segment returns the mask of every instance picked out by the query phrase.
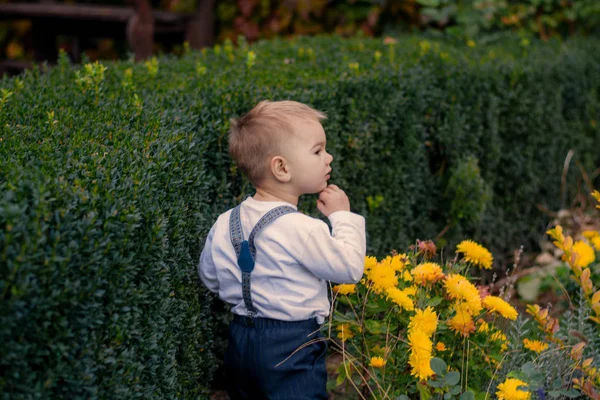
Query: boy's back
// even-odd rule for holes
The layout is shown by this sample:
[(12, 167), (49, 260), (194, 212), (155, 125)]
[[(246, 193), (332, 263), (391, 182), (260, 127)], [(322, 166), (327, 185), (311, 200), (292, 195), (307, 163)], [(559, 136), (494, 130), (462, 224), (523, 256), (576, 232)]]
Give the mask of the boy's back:
[[(298, 212), (283, 215), (266, 227), (255, 239), (257, 254), (252, 275), (252, 291), (253, 303), (258, 312), (256, 316), (288, 321), (304, 320), (315, 317), (320, 325), (329, 314), (329, 302), (327, 296), (327, 281), (350, 283), (356, 283), (362, 276), (365, 251), (364, 217), (350, 212), (339, 211), (329, 216), (333, 229), (333, 237), (324, 222)], [(232, 210), (221, 214), (208, 235), (200, 261), (199, 274), (204, 284), (224, 301), (232, 305), (232, 313), (244, 316), (249, 314), (242, 297), (241, 285), (242, 279), (235, 251), (231, 242), (229, 221)], [(240, 217), (244, 238), (247, 238), (259, 219), (270, 210), (278, 206), (295, 206), (285, 202), (263, 202), (249, 197), (241, 204)]]

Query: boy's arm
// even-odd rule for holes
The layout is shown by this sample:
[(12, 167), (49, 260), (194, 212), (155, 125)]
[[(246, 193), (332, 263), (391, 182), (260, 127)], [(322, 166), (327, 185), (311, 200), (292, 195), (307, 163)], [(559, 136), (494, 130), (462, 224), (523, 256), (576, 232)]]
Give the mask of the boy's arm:
[(348, 211), (338, 211), (329, 215), (329, 219), (332, 225), (332, 233), (330, 233), (328, 226), (322, 222), (316, 225), (310, 232), (304, 246), (304, 253), (301, 259), (302, 264), (316, 276), (320, 278), (338, 283), (357, 283), (361, 278), (364, 271), (364, 262), (366, 251), (365, 218), (361, 216)]
[(219, 288), (219, 284), (217, 277), (216, 267), (213, 259), (212, 244), (216, 223), (210, 230), (205, 242), (200, 258), (198, 269), (199, 277), (206, 287), (212, 292), (217, 293)]

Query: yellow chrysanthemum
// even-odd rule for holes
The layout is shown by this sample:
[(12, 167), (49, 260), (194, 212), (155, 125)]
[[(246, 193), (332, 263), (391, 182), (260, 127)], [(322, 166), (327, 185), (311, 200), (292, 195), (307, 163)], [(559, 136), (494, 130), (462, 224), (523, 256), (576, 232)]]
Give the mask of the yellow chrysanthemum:
[(406, 294), (410, 296), (414, 296), (417, 292), (418, 291), (418, 287), (416, 286), (411, 286), (402, 290), (406, 293)]
[(408, 335), (408, 340), (411, 352), (409, 356), (409, 364), (412, 368), (411, 375), (418, 377), (421, 380), (425, 380), (434, 374), (434, 372), (431, 368), (430, 365), (432, 349), (432, 343), (428, 336), (422, 332), (416, 331), (410, 331)]
[(600, 236), (596, 236), (590, 239), (593, 245), (597, 251), (600, 251)]
[(424, 263), (420, 264), (411, 270), (411, 274), (413, 275), (415, 283), (425, 285), (423, 284), (431, 283), (435, 282), (444, 277), (443, 271), (439, 265), (435, 263)]
[(374, 367), (375, 368), (381, 368), (386, 365), (386, 360), (385, 360), (381, 357), (377, 356), (370, 358), (370, 366)]
[(488, 323), (482, 319), (479, 319), (477, 322), (479, 325), (477, 332), (484, 332), (482, 333), (488, 332), (490, 328)]
[(499, 297), (495, 296), (487, 296), (483, 299), (482, 303), (485, 308), (493, 312), (497, 312), (504, 317), (512, 320), (516, 320), (518, 313), (515, 308), (508, 303), (504, 300)]
[(337, 337), (343, 341), (343, 342), (354, 337), (354, 335), (351, 329), (351, 325), (348, 323), (339, 324), (337, 328), (338, 332)]
[(447, 349), (444, 343), (442, 342), (438, 342), (435, 346), (436, 350), (440, 351), (446, 351)]
[(404, 254), (397, 254), (399, 255), (392, 256), (388, 256), (380, 262), (382, 263), (380, 264), (384, 264), (388, 266), (394, 270), (394, 271), (399, 272), (403, 270), (406, 266), (408, 263), (408, 257)]
[(395, 272), (389, 265), (378, 263), (371, 267), (368, 272), (366, 272), (367, 277), (372, 283), (372, 288), (375, 293), (380, 294), (384, 293), (386, 289), (397, 286), (398, 282), (398, 278), (396, 277)]
[(356, 285), (354, 284), (340, 284), (342, 285), (337, 285), (333, 287), (333, 291), (340, 294), (345, 295), (351, 294), (355, 293), (356, 289)]
[(413, 300), (408, 297), (409, 296), (406, 290), (401, 290), (396, 287), (391, 287), (386, 289), (387, 298), (391, 299), (395, 303), (402, 309), (409, 311), (411, 311), (414, 309), (414, 305)]
[(365, 273), (371, 269), (371, 268), (377, 264), (377, 260), (376, 257), (372, 256), (366, 256), (365, 258), (365, 262), (364, 269)]
[(433, 335), (433, 334), (437, 328), (437, 315), (432, 307), (428, 307), (424, 310), (417, 309), (415, 315), (411, 317), (408, 327), (410, 331), (420, 331), (429, 336)]
[(464, 310), (458, 309), (455, 316), (448, 321), (447, 323), (451, 330), (465, 337), (469, 336), (473, 332), (475, 331), (475, 325), (472, 319), (471, 314)]
[(587, 267), (589, 264), (595, 261), (595, 254), (594, 250), (590, 245), (583, 241), (576, 241), (573, 246), (573, 252), (577, 254), (575, 263), (579, 266), (583, 268)]
[(582, 235), (587, 239), (592, 239), (592, 238), (600, 236), (600, 232), (592, 230), (586, 230), (582, 232)]
[(548, 344), (538, 340), (530, 340), (526, 338), (527, 339), (523, 339), (523, 343), (525, 348), (535, 352), (540, 353), (548, 348)]
[(597, 207), (596, 208), (600, 209), (600, 196), (600, 191), (596, 190), (592, 193), (592, 195), (596, 200), (599, 204), (595, 206)]
[(495, 331), (489, 338), (493, 341), (502, 341), (501, 347), (500, 350), (505, 352), (508, 348), (507, 338), (505, 334), (500, 331)]
[(530, 392), (517, 389), (522, 386), (527, 387), (529, 386), (526, 383), (518, 379), (514, 378), (507, 378), (504, 382), (498, 385), (496, 394), (499, 400), (529, 400), (531, 395)]
[(472, 315), (478, 314), (481, 310), (481, 301), (479, 293), (476, 287), (463, 276), (458, 274), (449, 274), (444, 281), (444, 286), (450, 298), (460, 301), (464, 301), (468, 304), (469, 310)]
[(464, 255), (465, 260), (469, 263), (475, 264), (481, 268), (487, 269), (491, 269), (493, 260), (492, 254), (488, 250), (482, 246), (470, 240), (465, 240), (458, 244), (456, 252)]
[(413, 280), (413, 278), (409, 271), (405, 270), (402, 275), (402, 279), (407, 282), (412, 282)]

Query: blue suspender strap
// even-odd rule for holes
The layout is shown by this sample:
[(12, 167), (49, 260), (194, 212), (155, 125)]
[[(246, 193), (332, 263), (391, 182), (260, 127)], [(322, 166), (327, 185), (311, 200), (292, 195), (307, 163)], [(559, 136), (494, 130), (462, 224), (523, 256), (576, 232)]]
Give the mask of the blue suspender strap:
[(230, 217), (230, 238), (236, 253), (238, 265), (242, 272), (242, 293), (244, 302), (250, 317), (253, 318), (257, 312), (252, 303), (251, 294), (251, 273), (254, 268), (256, 255), (256, 248), (254, 244), (254, 239), (261, 230), (280, 216), (297, 211), (293, 207), (285, 206), (276, 207), (268, 212), (261, 218), (253, 229), (248, 240), (244, 240), (240, 216), (240, 204), (232, 210)]

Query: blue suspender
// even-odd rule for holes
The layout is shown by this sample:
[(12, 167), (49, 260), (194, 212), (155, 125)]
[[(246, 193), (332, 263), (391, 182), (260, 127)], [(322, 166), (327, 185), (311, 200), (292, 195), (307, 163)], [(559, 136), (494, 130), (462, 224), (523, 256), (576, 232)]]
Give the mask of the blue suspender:
[(254, 242), (256, 235), (269, 224), (279, 217), (289, 213), (298, 211), (291, 206), (281, 206), (274, 208), (269, 211), (260, 219), (251, 232), (248, 240), (244, 240), (240, 216), (240, 204), (232, 210), (230, 217), (230, 238), (236, 253), (238, 265), (242, 272), (242, 292), (245, 305), (248, 311), (249, 317), (253, 318), (257, 312), (252, 303), (251, 294), (251, 274), (254, 268), (256, 255), (256, 248)]

